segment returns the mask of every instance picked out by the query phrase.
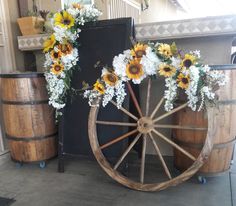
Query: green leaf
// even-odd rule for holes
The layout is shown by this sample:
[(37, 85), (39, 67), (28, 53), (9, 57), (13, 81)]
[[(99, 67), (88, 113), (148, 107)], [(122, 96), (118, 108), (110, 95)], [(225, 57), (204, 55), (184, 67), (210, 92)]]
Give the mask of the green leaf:
[(170, 46), (172, 54), (175, 55), (178, 53), (178, 50), (175, 42), (173, 42)]
[(82, 90), (85, 90), (89, 88), (90, 87), (89, 84), (84, 81), (82, 83)]

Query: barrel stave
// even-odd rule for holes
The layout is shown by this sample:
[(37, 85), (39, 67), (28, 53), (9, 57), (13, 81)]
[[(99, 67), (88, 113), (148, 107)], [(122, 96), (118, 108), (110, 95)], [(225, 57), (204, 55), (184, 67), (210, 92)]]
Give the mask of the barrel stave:
[(25, 162), (44, 161), (57, 155), (57, 137), (56, 135), (57, 131), (54, 118), (54, 109), (48, 105), (48, 96), (46, 88), (46, 82), (43, 75), (32, 74), (10, 74), (1, 76), (2, 105), (3, 111), (3, 117), (5, 128), (6, 136), (8, 139), (8, 143), (12, 159), (21, 162)]

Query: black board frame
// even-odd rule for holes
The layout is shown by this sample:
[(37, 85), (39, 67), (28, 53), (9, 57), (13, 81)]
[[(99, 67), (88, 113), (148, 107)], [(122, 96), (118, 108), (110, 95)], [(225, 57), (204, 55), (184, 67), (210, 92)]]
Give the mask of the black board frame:
[[(112, 26), (118, 26), (122, 25), (125, 28), (126, 34), (122, 34), (125, 36), (124, 46), (123, 50), (127, 49), (131, 47), (131, 38), (134, 38), (134, 28), (133, 19), (131, 18), (119, 18), (121, 19), (103, 20), (95, 22), (91, 22), (84, 25), (81, 29), (81, 34), (84, 30), (89, 29), (93, 27), (96, 28), (100, 28)], [(71, 152), (65, 151), (64, 143), (65, 137), (65, 126), (66, 122), (65, 117), (66, 108), (62, 110), (63, 115), (60, 120), (59, 124), (59, 128), (58, 137), (59, 135), (58, 144), (58, 172), (64, 172), (65, 170), (64, 164), (68, 156), (78, 156), (78, 154), (73, 154), (73, 152)], [(88, 120), (83, 120), (86, 121)]]

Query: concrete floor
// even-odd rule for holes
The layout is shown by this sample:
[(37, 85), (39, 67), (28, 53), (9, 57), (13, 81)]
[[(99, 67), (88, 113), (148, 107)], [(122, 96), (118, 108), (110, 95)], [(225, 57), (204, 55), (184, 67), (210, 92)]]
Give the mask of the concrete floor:
[(65, 173), (57, 173), (57, 159), (50, 161), (45, 169), (40, 169), (37, 164), (25, 164), (22, 168), (17, 168), (15, 163), (11, 162), (6, 155), (0, 158), (0, 196), (3, 197), (13, 198), (17, 201), (11, 205), (14, 206), (101, 206), (153, 206), (232, 206), (236, 206), (236, 166), (233, 167), (231, 173), (216, 177), (207, 179), (207, 184), (203, 185), (199, 184), (195, 177), (188, 181), (178, 186), (169, 188), (163, 191), (150, 193), (134, 191), (124, 187), (115, 182), (103, 172), (96, 162), (82, 158), (69, 160), (67, 164)]

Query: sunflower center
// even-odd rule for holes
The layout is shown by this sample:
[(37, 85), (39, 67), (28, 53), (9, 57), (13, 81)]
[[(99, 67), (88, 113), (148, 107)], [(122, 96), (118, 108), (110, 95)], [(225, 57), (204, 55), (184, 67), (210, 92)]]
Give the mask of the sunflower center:
[(56, 51), (53, 55), (53, 57), (57, 59), (59, 56), (57, 52)]
[(182, 80), (181, 80), (184, 84), (188, 84), (189, 82), (188, 78), (182, 78)]
[(187, 68), (191, 66), (192, 65), (192, 61), (190, 59), (186, 59), (183, 63), (186, 68), (187, 66)]
[(62, 45), (61, 49), (62, 53), (66, 53), (70, 51), (69, 47), (66, 45)]
[(55, 71), (60, 71), (61, 70), (61, 66), (60, 65), (56, 65), (54, 68)]
[(164, 67), (164, 71), (166, 72), (170, 72), (171, 70), (171, 68), (169, 67)]
[(139, 67), (135, 65), (131, 65), (130, 68), (130, 73), (135, 74), (139, 74), (140, 68)]
[(99, 86), (98, 85), (98, 90), (101, 92), (103, 92), (103, 87)]
[(141, 58), (142, 56), (146, 54), (147, 53), (143, 50), (137, 50), (136, 53), (137, 58)]
[(114, 83), (115, 81), (116, 83), (116, 78), (113, 74), (109, 74), (107, 77), (109, 81)]
[(68, 19), (64, 19), (63, 22), (64, 25), (68, 25), (72, 22)]

